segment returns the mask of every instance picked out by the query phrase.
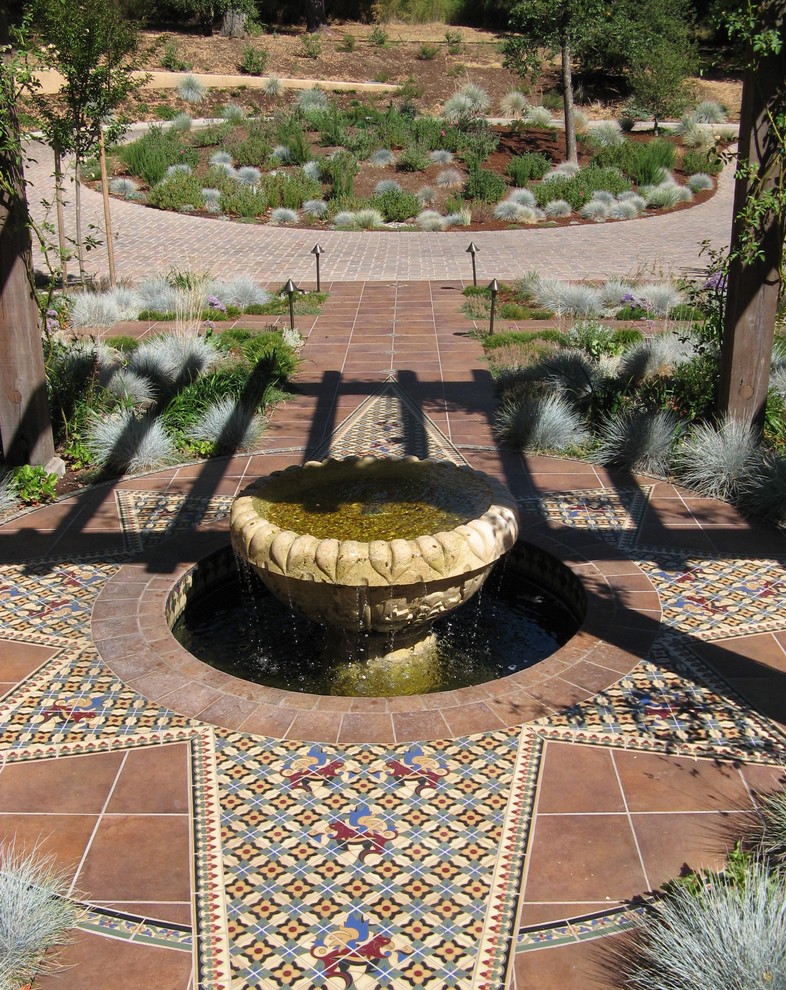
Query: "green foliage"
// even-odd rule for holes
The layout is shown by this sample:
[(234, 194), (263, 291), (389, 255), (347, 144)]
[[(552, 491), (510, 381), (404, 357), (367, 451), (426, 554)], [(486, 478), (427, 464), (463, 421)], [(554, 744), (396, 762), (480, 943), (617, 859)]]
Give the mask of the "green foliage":
[(350, 34), (345, 34), (337, 47), (338, 51), (350, 53), (355, 51), (356, 47), (356, 38)]
[(358, 162), (354, 155), (344, 150), (325, 160), (322, 166), (323, 179), (332, 187), (332, 198), (351, 197), (353, 193), (355, 177), (359, 170)]
[(721, 158), (714, 149), (707, 151), (687, 150), (682, 157), (681, 165), (683, 172), (688, 176), (700, 173), (715, 175), (719, 174), (723, 167), (723, 163)]
[(257, 47), (250, 45), (246, 45), (243, 49), (241, 60), (238, 64), (239, 71), (245, 74), (256, 76), (260, 76), (264, 73), (268, 60), (268, 53), (266, 49)]
[(279, 172), (275, 175), (264, 175), (260, 184), (260, 192), (266, 199), (269, 207), (284, 207), (290, 209), (299, 209), (305, 200), (319, 198), (322, 193), (322, 185), (315, 180), (309, 179), (303, 172), (285, 173)]
[(477, 200), (487, 203), (496, 203), (503, 197), (507, 189), (504, 179), (495, 173), (478, 165), (470, 167), (463, 191), (463, 195), (467, 199)]
[(174, 72), (189, 72), (193, 67), (193, 63), (186, 61), (180, 56), (177, 43), (169, 41), (165, 46), (160, 61), (161, 66), (166, 70)]
[(435, 59), (439, 51), (438, 45), (430, 44), (424, 44), (421, 45), (416, 54), (416, 58), (419, 60), (431, 60)]
[(663, 139), (657, 139), (644, 143), (638, 143), (627, 141), (619, 145), (602, 148), (592, 156), (592, 165), (598, 167), (614, 167), (620, 170), (638, 185), (653, 185), (658, 183), (662, 177), (662, 169), (673, 170), (676, 158), (676, 148), (670, 141)]
[(148, 201), (151, 206), (166, 210), (179, 210), (185, 206), (200, 207), (203, 201), (202, 192), (202, 180), (194, 174), (178, 173), (152, 187), (148, 196)]
[(532, 180), (539, 180), (548, 172), (551, 166), (551, 160), (543, 154), (535, 153), (526, 153), (526, 154), (513, 157), (507, 167), (507, 173), (511, 178), (515, 186), (522, 187)]
[(212, 124), (194, 131), (191, 137), (191, 142), (194, 147), (198, 148), (219, 146), (224, 144), (232, 127), (226, 123)]
[(403, 222), (415, 216), (420, 212), (421, 206), (416, 196), (402, 190), (392, 190), (373, 197), (372, 202), (373, 206), (381, 212), (386, 222)]
[(56, 489), (58, 478), (56, 474), (47, 472), (41, 465), (24, 465), (13, 469), (12, 476), (12, 482), (18, 497), (26, 505), (35, 505), (53, 501), (56, 497)]
[(387, 46), (389, 38), (387, 33), (378, 25), (376, 25), (369, 35), (369, 42), (374, 46), (383, 48)]
[(452, 55), (456, 55), (460, 54), (463, 46), (463, 38), (460, 31), (447, 30), (445, 33), (445, 41), (448, 54)]
[(322, 42), (321, 37), (317, 34), (305, 34), (301, 36), (301, 46), (303, 55), (308, 58), (312, 59), (316, 59), (321, 55), (322, 49)]
[(187, 164), (193, 168), (199, 163), (198, 151), (190, 145), (182, 142), (180, 133), (174, 130), (153, 126), (144, 134), (134, 141), (117, 148), (116, 154), (132, 174), (143, 179), (151, 187), (162, 180), (170, 164)]
[(122, 353), (127, 354), (132, 352), (139, 346), (139, 339), (131, 336), (123, 335), (117, 335), (106, 338), (104, 342), (107, 346)]
[[(178, 115), (178, 111), (174, 108), (167, 105), (160, 105), (155, 107), (154, 113), (156, 118), (163, 121), (173, 121)], [(141, 108), (138, 104), (136, 109), (141, 110)]]
[(542, 207), (552, 200), (561, 199), (567, 201), (575, 211), (591, 199), (592, 193), (598, 190), (604, 190), (616, 195), (631, 188), (631, 183), (615, 168), (602, 168), (590, 166), (579, 171), (576, 175), (564, 178), (559, 177), (534, 187), (532, 191), (536, 198), (538, 206)]
[(428, 169), (431, 163), (427, 149), (421, 145), (417, 144), (409, 144), (402, 152), (399, 156), (396, 162), (396, 169), (400, 171), (412, 172), (419, 171), (424, 171)]
[(716, 408), (718, 388), (719, 372), (718, 355), (709, 352), (695, 356), (692, 360), (676, 365), (669, 376), (660, 376), (644, 381), (640, 391), (640, 400), (646, 408), (672, 410), (682, 418), (690, 420), (703, 420), (711, 418)]

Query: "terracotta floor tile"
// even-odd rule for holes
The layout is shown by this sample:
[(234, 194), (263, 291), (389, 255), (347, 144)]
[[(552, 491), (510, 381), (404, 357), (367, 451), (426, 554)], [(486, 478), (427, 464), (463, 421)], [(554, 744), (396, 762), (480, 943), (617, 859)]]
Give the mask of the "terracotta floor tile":
[(10, 811), (22, 813), (98, 814), (102, 811), (123, 761), (122, 753), (100, 753), (95, 754), (5, 765), (0, 772), (0, 812)]
[(40, 990), (106, 990), (111, 986), (112, 990), (141, 990), (148, 987), (157, 990), (189, 990), (192, 971), (191, 953), (111, 939), (79, 931), (75, 933), (73, 942), (59, 950), (56, 957), (62, 968), (53, 975), (36, 977), (36, 987)]
[(17, 682), (31, 673), (56, 652), (55, 648), (33, 644), (6, 640), (0, 640), (0, 668), (4, 681)]
[(754, 635), (738, 637), (715, 643), (696, 643), (693, 648), (700, 656), (724, 677), (744, 677), (771, 676), (774, 669), (786, 675), (786, 651), (775, 635), (768, 633)]
[(688, 812), (679, 814), (632, 814), (633, 826), (651, 889), (657, 889), (667, 880), (677, 877), (686, 868), (696, 870), (702, 867), (719, 869), (737, 839), (750, 829), (751, 818), (745, 814), (720, 815)]
[(563, 743), (548, 742), (546, 745), (537, 805), (539, 813), (624, 812), (625, 807), (609, 749)]
[(544, 816), (539, 814), (536, 818), (525, 891), (525, 901), (623, 901), (642, 893), (646, 885), (628, 818), (624, 815), (562, 815)]
[(188, 748), (186, 744), (169, 744), (129, 750), (106, 810), (111, 814), (139, 814), (152, 813), (187, 814), (189, 810), (189, 773)]
[(98, 819), (92, 815), (77, 815), (2, 813), (0, 817), (0, 833), (5, 841), (13, 841), (18, 849), (39, 854), (44, 857), (51, 854), (57, 867), (62, 870), (69, 879), (73, 877), (85, 851)]
[[(599, 990), (613, 990), (616, 984), (613, 972), (609, 972), (609, 957), (607, 951), (612, 939), (604, 939), (600, 942), (595, 941), (572, 944), (551, 948), (519, 953), (515, 957), (515, 970), (517, 990)], [(613, 941), (617, 942), (619, 937), (614, 937)]]
[(749, 796), (738, 771), (730, 763), (715, 764), (710, 761), (616, 750), (613, 755), (630, 812), (665, 811), (734, 811), (751, 807)]
[(190, 880), (189, 821), (187, 816), (142, 816), (112, 815), (101, 820), (77, 880), (77, 885), (89, 899), (133, 901), (184, 901), (190, 898)]

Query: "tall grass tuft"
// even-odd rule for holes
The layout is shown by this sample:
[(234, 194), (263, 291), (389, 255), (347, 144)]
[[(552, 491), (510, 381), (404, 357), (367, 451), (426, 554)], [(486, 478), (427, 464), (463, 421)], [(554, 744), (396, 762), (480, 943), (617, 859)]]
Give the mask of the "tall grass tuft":
[(650, 304), (652, 314), (661, 317), (668, 317), (673, 310), (684, 301), (683, 295), (675, 285), (669, 282), (662, 282), (649, 285), (643, 287), (642, 294), (645, 300)]
[(238, 168), (237, 173), (238, 180), (242, 183), (254, 187), (258, 186), (261, 179), (261, 171), (255, 167), (251, 166), (245, 166)]
[(688, 178), (686, 183), (688, 187), (694, 194), (703, 191), (708, 190), (713, 188), (713, 181), (711, 177), (705, 173), (698, 172)]
[(36, 852), (18, 851), (12, 843), (0, 844), (0, 987), (10, 990), (32, 982), (36, 977), (57, 968), (57, 962), (47, 950), (54, 946), (65, 944), (67, 940), (66, 933), (76, 922), (76, 913), (73, 903), (67, 899), (69, 884), (66, 876), (58, 871), (51, 858), (43, 858)]
[(202, 102), (207, 92), (207, 87), (199, 81), (192, 75), (188, 74), (178, 83), (177, 90), (179, 97), (189, 103), (197, 104)]
[(455, 169), (448, 168), (440, 172), (436, 178), (436, 184), (441, 188), (456, 188), (462, 185), (463, 181), (461, 173)]
[(369, 164), (376, 168), (383, 168), (391, 166), (395, 164), (395, 156), (393, 152), (387, 149), (376, 149), (369, 157)]
[(374, 195), (377, 196), (390, 192), (401, 192), (402, 187), (396, 180), (386, 179), (377, 183), (374, 188)]
[(625, 139), (622, 129), (617, 121), (603, 121), (590, 128), (587, 139), (592, 146), (598, 148), (616, 147), (624, 143)]
[(252, 448), (264, 432), (265, 422), (252, 408), (248, 408), (231, 397), (226, 397), (212, 404), (201, 414), (189, 433), (193, 439), (214, 444), (214, 453), (219, 455)]
[(745, 488), (752, 473), (756, 471), (761, 461), (756, 433), (750, 422), (732, 418), (725, 418), (717, 425), (707, 423), (696, 425), (680, 446), (676, 467), (679, 480), (702, 496), (730, 501), (735, 501)]
[(682, 203), (692, 201), (692, 194), (689, 188), (678, 184), (672, 181), (668, 181), (656, 186), (644, 187), (640, 190), (645, 197), (648, 206), (657, 209), (670, 209)]
[(639, 381), (649, 378), (671, 375), (675, 367), (696, 358), (696, 348), (692, 341), (683, 338), (673, 333), (665, 333), (649, 337), (626, 352), (623, 356), (620, 368), (620, 372), (624, 377)]
[(550, 219), (564, 219), (570, 216), (573, 212), (572, 207), (566, 200), (559, 199), (549, 201), (545, 206), (544, 210), (546, 217)]
[(200, 337), (174, 334), (169, 334), (142, 342), (131, 355), (127, 366), (128, 370), (151, 380), (159, 389), (166, 390), (174, 386), (181, 386), (193, 380), (210, 368), (217, 360), (217, 353), (209, 342)]
[(713, 878), (698, 893), (680, 884), (673, 884), (664, 898), (654, 904), (654, 920), (642, 929), (634, 944), (633, 958), (625, 964), (625, 986), (631, 990), (770, 990), (786, 985), (786, 901), (782, 886), (774, 881), (765, 864), (753, 861), (747, 870), (744, 883), (736, 884)]
[(680, 421), (672, 412), (664, 411), (651, 412), (638, 410), (616, 412), (602, 423), (599, 430), (600, 446), (592, 457), (595, 462), (609, 466), (620, 466), (632, 471), (637, 471), (663, 476), (668, 473), (675, 442), (681, 428)]
[(432, 206), (436, 200), (436, 190), (430, 186), (423, 186), (415, 193), (416, 197), (422, 206)]
[(227, 103), (219, 110), (219, 115), (230, 124), (237, 125), (243, 122), (246, 117), (246, 113), (243, 107), (234, 103)]
[(323, 218), (327, 213), (329, 208), (326, 201), (319, 199), (311, 199), (303, 202), (302, 206), (303, 212), (312, 217), (318, 219)]
[(90, 423), (87, 433), (87, 445), (97, 461), (110, 469), (125, 473), (140, 473), (173, 463), (176, 459), (176, 450), (172, 438), (167, 434), (161, 421), (150, 413), (138, 417), (133, 411), (121, 411), (106, 417), (97, 417)]
[(171, 129), (182, 133), (190, 130), (192, 126), (193, 121), (190, 115), (186, 113), (179, 113), (172, 120), (170, 126)]
[(415, 222), (421, 230), (428, 231), (439, 231), (445, 229), (445, 221), (444, 217), (434, 210), (424, 210), (415, 217)]
[(248, 276), (237, 276), (227, 281), (215, 281), (208, 283), (208, 293), (216, 296), (226, 305), (236, 306), (243, 311), (252, 306), (259, 306), (264, 305), (270, 301), (272, 297), (270, 292), (261, 287), (255, 280)]
[(555, 126), (554, 120), (550, 112), (545, 106), (530, 106), (523, 112), (523, 119), (526, 124), (532, 127), (549, 129)]
[(699, 103), (690, 114), (698, 123), (711, 124), (719, 124), (725, 122), (727, 118), (727, 114), (721, 105), (714, 101), (706, 100)]
[(746, 513), (780, 527), (786, 527), (786, 458), (775, 453), (768, 453), (748, 476), (740, 482), (739, 503)]
[(522, 206), (526, 206), (532, 208), (536, 207), (537, 203), (535, 196), (529, 189), (523, 188), (515, 188), (509, 193), (508, 200)]
[(156, 395), (155, 388), (150, 378), (138, 374), (128, 369), (119, 369), (113, 373), (107, 384), (108, 390), (125, 405), (140, 406), (148, 406), (154, 403)]
[(432, 163), (440, 165), (450, 165), (453, 160), (453, 154), (449, 150), (438, 149), (430, 152), (429, 157)]
[(329, 101), (326, 92), (318, 87), (314, 87), (310, 89), (299, 90), (296, 100), (297, 108), (303, 111), (323, 110), (327, 108)]
[(763, 823), (763, 831), (761, 839), (761, 850), (769, 862), (780, 868), (786, 865), (786, 791), (780, 790), (773, 793), (764, 798), (760, 809)]
[(271, 211), (271, 223), (275, 225), (292, 225), (299, 222), (299, 216), (296, 210), (285, 207), (277, 207)]
[(271, 75), (267, 78), (263, 87), (263, 91), (265, 96), (273, 98), (279, 96), (283, 89), (283, 85), (280, 79), (276, 76)]
[(494, 425), (495, 436), (500, 442), (519, 450), (536, 451), (562, 451), (583, 444), (589, 435), (579, 415), (567, 400), (556, 394), (544, 397), (518, 396), (504, 401), (497, 414)]
[(511, 90), (503, 96), (500, 102), (500, 110), (503, 116), (513, 118), (521, 116), (528, 107), (528, 102), (524, 94), (517, 90)]

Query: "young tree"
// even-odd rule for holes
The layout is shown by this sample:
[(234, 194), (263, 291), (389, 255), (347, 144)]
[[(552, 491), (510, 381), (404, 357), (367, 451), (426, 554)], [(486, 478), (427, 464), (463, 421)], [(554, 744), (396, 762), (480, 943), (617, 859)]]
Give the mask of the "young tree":
[(660, 122), (670, 116), (679, 116), (689, 104), (691, 96), (686, 80), (698, 69), (698, 57), (691, 36), (688, 4), (683, 0), (647, 0), (646, 4), (630, 9), (630, 43), (627, 61), (629, 66), (628, 77), (634, 101), (637, 107), (650, 113), (654, 121), (654, 130), (658, 134)]
[(566, 143), (566, 156), (569, 161), (577, 162), (577, 150), (574, 111), (573, 72), (574, 63), (593, 45), (600, 25), (612, 20), (611, 5), (600, 0), (528, 0), (513, 4), (510, 15), (510, 27), (514, 34), (505, 43), (505, 64), (522, 75), (531, 75), (541, 67), (541, 50), (548, 56), (560, 54)]
[(110, 115), (146, 81), (134, 71), (139, 61), (139, 36), (136, 26), (126, 18), (118, 0), (34, 0), (32, 9), (36, 30), (42, 43), (40, 55), (45, 65), (58, 71), (64, 80), (55, 100), (35, 94), (33, 98), (36, 111), (57, 155), (73, 152), (75, 163), (76, 247), (81, 279), (85, 279), (84, 253), (86, 244), (82, 229), (80, 185), (80, 169), (83, 162), (99, 145), (103, 126)]

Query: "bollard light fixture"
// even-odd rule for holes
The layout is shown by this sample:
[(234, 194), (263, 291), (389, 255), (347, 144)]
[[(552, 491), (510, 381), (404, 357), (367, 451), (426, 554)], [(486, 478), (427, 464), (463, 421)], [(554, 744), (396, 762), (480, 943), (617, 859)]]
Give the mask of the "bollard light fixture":
[(321, 292), (320, 273), (320, 257), (324, 250), (318, 242), (311, 250), (311, 253), (315, 256), (316, 266), (316, 291)]
[(478, 246), (473, 242), (471, 242), (466, 250), (471, 256), (473, 279), (473, 286), (477, 286), (476, 256), (479, 250)]
[(494, 326), (496, 302), (497, 295), (499, 291), (499, 282), (494, 278), (487, 287), (491, 296), (490, 320), (489, 329), (489, 334), (493, 334), (494, 330)]
[(288, 295), (290, 316), (290, 327), (293, 331), (295, 329), (294, 320), (294, 299), (295, 293), (300, 291), (291, 278), (286, 283), (284, 287), (284, 292)]

